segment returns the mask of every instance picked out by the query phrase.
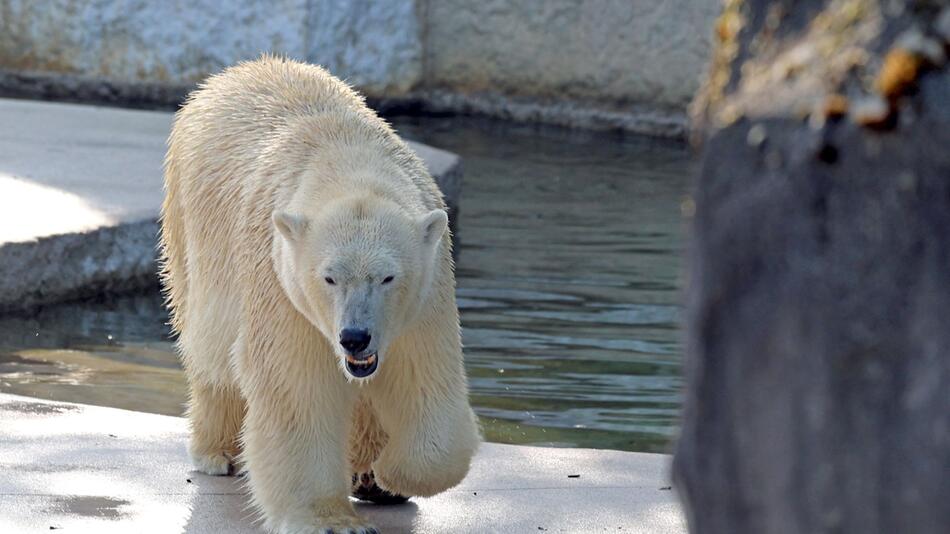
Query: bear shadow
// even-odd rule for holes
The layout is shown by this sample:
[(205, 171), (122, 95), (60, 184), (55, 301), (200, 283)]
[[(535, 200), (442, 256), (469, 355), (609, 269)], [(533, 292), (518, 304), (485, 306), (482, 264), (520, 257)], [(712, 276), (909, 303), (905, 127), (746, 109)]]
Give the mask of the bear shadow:
[(359, 501), (355, 501), (354, 506), (357, 513), (368, 519), (382, 532), (386, 534), (409, 534), (413, 532), (413, 528), (416, 523), (419, 512), (419, 506), (411, 501), (402, 504), (382, 505)]
[[(181, 532), (189, 534), (206, 534), (210, 532), (227, 532), (231, 534), (267, 534), (252, 508), (241, 476), (211, 476), (192, 471), (186, 475), (191, 496), (190, 511), (187, 521)], [(411, 533), (419, 512), (419, 506), (411, 501), (396, 505), (380, 505), (351, 499), (358, 514), (366, 518), (385, 534)]]

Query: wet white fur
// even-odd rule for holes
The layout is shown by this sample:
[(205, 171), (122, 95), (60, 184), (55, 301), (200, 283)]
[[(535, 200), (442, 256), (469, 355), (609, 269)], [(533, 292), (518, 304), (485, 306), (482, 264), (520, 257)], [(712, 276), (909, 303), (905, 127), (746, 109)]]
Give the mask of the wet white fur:
[[(348, 502), (351, 472), (373, 469), (380, 485), (402, 495), (429, 496), (456, 485), (466, 474), (478, 442), (476, 421), (467, 399), (449, 239), (441, 194), (420, 160), (350, 88), (320, 68), (270, 56), (231, 68), (203, 83), (176, 116), (165, 164), (166, 196), (162, 211), (163, 278), (190, 390), (191, 454), (197, 469), (216, 475), (226, 471), (225, 459), (240, 463), (247, 471), (252, 501), (268, 528), (285, 534), (370, 529)], [(360, 381), (347, 376), (334, 336), (351, 319), (371, 326), (381, 362), (374, 376)], [(332, 288), (323, 279), (327, 268), (344, 281)], [(380, 276), (395, 274), (394, 282), (383, 287)]]

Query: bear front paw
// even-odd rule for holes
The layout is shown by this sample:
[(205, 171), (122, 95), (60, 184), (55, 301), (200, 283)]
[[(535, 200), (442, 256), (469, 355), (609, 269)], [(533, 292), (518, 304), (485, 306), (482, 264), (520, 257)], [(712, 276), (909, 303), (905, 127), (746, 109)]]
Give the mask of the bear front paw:
[(214, 476), (226, 476), (234, 473), (234, 466), (230, 458), (224, 453), (196, 454), (192, 453), (191, 457), (194, 469), (202, 473)]
[(410, 496), (429, 497), (455, 486), (464, 478), (468, 470), (468, 464), (445, 466), (444, 470), (432, 469), (428, 470), (418, 469), (413, 469), (411, 465), (402, 464), (394, 466), (377, 465), (375, 469), (375, 480), (381, 488), (393, 494)]

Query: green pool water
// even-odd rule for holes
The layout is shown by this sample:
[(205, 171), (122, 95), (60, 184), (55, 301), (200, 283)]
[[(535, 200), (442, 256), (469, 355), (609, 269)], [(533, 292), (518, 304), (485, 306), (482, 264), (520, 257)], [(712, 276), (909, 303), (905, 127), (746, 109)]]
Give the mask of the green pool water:
[[(461, 251), (457, 266), (458, 291), (472, 400), (488, 440), (495, 442), (664, 452), (675, 433), (680, 400), (680, 258), (685, 223), (680, 209), (687, 197), (692, 163), (688, 149), (680, 143), (612, 134), (570, 131), (463, 117), (393, 118), (393, 124), (404, 136), (461, 154), (465, 173), (459, 224)], [(0, 316), (0, 391), (174, 415), (181, 415), (186, 386), (171, 345), (159, 294), (155, 291), (48, 307), (30, 316)]]

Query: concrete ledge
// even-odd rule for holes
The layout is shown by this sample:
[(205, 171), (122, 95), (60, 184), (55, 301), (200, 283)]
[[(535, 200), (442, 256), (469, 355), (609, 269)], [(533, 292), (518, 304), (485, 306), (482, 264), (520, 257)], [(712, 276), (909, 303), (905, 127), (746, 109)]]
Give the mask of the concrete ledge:
[(682, 139), (686, 137), (688, 122), (685, 111), (653, 105), (632, 104), (618, 105), (568, 99), (514, 97), (497, 93), (485, 92), (469, 93), (434, 89), (419, 93), (416, 97), (419, 102), (418, 108), (422, 113), (442, 114), (446, 113), (480, 115), (522, 123), (534, 123), (594, 130), (613, 130), (656, 137)]
[(27, 310), (48, 303), (94, 296), (99, 294), (131, 290), (157, 286), (156, 243), (158, 224), (154, 219), (123, 223), (86, 232), (56, 235), (28, 242), (0, 244), (0, 311)]
[[(178, 418), (0, 394), (0, 507), (0, 532), (35, 532), (53, 529), (102, 533), (117, 532), (260, 533), (247, 510), (247, 501), (239, 478), (211, 477), (192, 472), (185, 450), (187, 435), (185, 420)], [(668, 455), (580, 449), (559, 449), (483, 444), (468, 477), (460, 486), (430, 499), (415, 499), (403, 506), (383, 507), (366, 504), (356, 506), (386, 533), (584, 532), (685, 533), (684, 520), (667, 481)]]
[[(157, 219), (162, 198), (162, 162), (173, 113), (134, 110), (56, 103), (0, 99), (0, 302), (0, 312), (29, 310), (39, 305), (118, 290), (140, 288), (156, 284), (156, 253)], [(456, 231), (462, 180), (461, 159), (455, 154), (416, 143), (410, 143), (429, 168), (447, 199), (452, 227)]]

